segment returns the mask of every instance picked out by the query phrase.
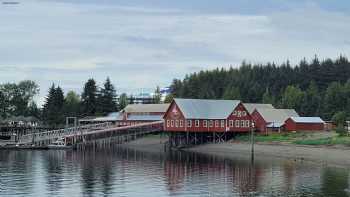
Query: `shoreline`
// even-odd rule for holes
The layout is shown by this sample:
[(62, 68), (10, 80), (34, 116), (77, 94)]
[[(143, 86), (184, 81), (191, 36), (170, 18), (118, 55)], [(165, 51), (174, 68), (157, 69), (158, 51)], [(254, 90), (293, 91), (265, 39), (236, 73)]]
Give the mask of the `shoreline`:
[[(278, 160), (287, 160), (297, 162), (309, 162), (326, 165), (348, 167), (350, 164), (350, 148), (342, 146), (326, 146), (304, 145), (285, 144), (273, 143), (255, 143), (254, 148), (254, 156), (255, 160), (265, 160), (269, 159)], [(199, 145), (182, 149), (180, 150), (182, 151), (198, 153), (213, 156), (217, 156), (229, 159), (242, 159), (249, 160), (251, 157), (251, 144), (243, 142), (231, 141), (215, 144), (207, 144)], [(150, 152), (164, 152), (164, 143), (166, 142), (166, 138), (153, 137), (142, 138), (119, 146)]]

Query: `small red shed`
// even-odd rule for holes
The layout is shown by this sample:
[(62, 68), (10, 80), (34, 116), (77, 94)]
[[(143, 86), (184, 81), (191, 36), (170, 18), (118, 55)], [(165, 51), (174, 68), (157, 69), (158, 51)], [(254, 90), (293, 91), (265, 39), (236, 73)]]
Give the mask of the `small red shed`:
[(325, 122), (319, 117), (289, 117), (285, 122), (285, 127), (287, 131), (323, 131), (324, 129)]

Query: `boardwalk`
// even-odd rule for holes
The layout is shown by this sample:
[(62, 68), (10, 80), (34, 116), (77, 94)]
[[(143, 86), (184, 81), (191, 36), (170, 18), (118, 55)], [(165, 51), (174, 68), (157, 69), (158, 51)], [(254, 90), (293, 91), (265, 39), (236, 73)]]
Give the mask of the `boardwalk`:
[(59, 139), (64, 139), (66, 145), (70, 145), (75, 146), (79, 144), (82, 145), (89, 145), (98, 141), (103, 141), (103, 143), (110, 142), (116, 142), (120, 143), (132, 139), (136, 139), (138, 136), (151, 133), (158, 132), (163, 130), (163, 121), (158, 121), (156, 122), (146, 123), (130, 126), (118, 127), (110, 123), (106, 123), (92, 124), (69, 128), (30, 134), (21, 136), (18, 141), (18, 145), (22, 146), (26, 146), (30, 145), (35, 146), (46, 146), (51, 143)]

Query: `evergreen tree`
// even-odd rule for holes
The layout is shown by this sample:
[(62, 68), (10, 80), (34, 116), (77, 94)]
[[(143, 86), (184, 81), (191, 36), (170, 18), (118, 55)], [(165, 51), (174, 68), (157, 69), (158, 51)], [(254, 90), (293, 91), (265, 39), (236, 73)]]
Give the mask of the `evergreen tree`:
[(315, 81), (311, 81), (308, 88), (305, 93), (305, 96), (302, 108), (303, 115), (308, 116), (318, 116), (320, 115), (321, 105), (322, 100), (321, 99), (320, 93), (319, 93), (317, 85)]
[(291, 86), (287, 86), (282, 96), (282, 106), (285, 108), (295, 109), (296, 111), (300, 112), (301, 110), (302, 103), (304, 99), (304, 92), (297, 87)]
[(91, 116), (95, 115), (97, 107), (97, 88), (96, 83), (94, 79), (90, 79), (85, 83), (84, 88), (82, 95), (82, 111), (83, 115)]
[(119, 98), (119, 109), (121, 110), (125, 108), (128, 104), (128, 98), (126, 94), (127, 93), (122, 93)]
[(269, 89), (270, 88), (266, 88), (265, 94), (264, 92), (262, 99), (262, 102), (268, 104), (274, 104), (275, 102), (275, 101), (274, 97), (270, 94)]
[(69, 91), (66, 96), (64, 100), (64, 113), (66, 117), (79, 117), (80, 113), (80, 106), (81, 102), (80, 97), (78, 94), (73, 91)]
[(64, 102), (64, 95), (62, 89), (58, 86), (56, 89), (54, 83), (49, 90), (48, 97), (47, 95), (43, 110), (43, 117), (44, 123), (45, 123), (50, 126), (57, 127), (63, 126), (64, 122), (63, 106)]
[(332, 117), (336, 112), (343, 111), (345, 110), (346, 102), (347, 100), (345, 92), (341, 83), (337, 82), (334, 82), (330, 84), (326, 90), (324, 100), (324, 116), (328, 119)]
[(171, 103), (172, 102), (174, 98), (173, 94), (170, 94), (166, 95), (164, 102), (165, 103)]
[(102, 114), (108, 114), (106, 113), (117, 111), (117, 104), (116, 100), (117, 94), (116, 96), (116, 91), (109, 78), (109, 77), (105, 81), (103, 89), (102, 87), (101, 89), (98, 96), (97, 97), (97, 104), (98, 102), (97, 110)]
[(157, 86), (155, 91), (154, 94), (153, 99), (155, 104), (159, 104), (161, 101), (161, 95), (159, 86)]
[(223, 99), (232, 100), (237, 100), (241, 99), (241, 97), (240, 93), (239, 88), (233, 86), (229, 86), (231, 87), (226, 88), (225, 93), (224, 91)]

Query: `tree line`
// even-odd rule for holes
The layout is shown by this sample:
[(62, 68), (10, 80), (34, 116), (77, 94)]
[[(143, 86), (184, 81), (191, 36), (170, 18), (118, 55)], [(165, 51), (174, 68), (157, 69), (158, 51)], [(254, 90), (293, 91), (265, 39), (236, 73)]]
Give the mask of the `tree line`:
[[(99, 87), (94, 79), (89, 79), (84, 85), (81, 95), (73, 91), (69, 91), (65, 94), (62, 88), (58, 85), (52, 84), (45, 99), (45, 101), (42, 107), (38, 107), (33, 98), (39, 93), (39, 86), (33, 81), (27, 80), (17, 83), (10, 83), (0, 84), (0, 120), (10, 119), (14, 117), (21, 116), (27, 117), (30, 116), (34, 117), (42, 121), (44, 125), (55, 127), (62, 127), (65, 123), (66, 117), (79, 117), (77, 118), (96, 116), (103, 116), (109, 113), (118, 111), (126, 107), (126, 105), (134, 103), (134, 98), (129, 96), (125, 93), (123, 93), (118, 96), (115, 88), (108, 76), (102, 87)], [(157, 87), (153, 99), (154, 103), (160, 103), (160, 92), (159, 87)]]
[(270, 103), (279, 108), (294, 108), (301, 116), (320, 116), (329, 121), (334, 115), (350, 116), (350, 64), (347, 58), (343, 56), (334, 59), (327, 59), (320, 61), (316, 55), (309, 63), (305, 58), (298, 64), (291, 67), (289, 60), (279, 65), (274, 63), (258, 64), (254, 64), (243, 62), (239, 68), (235, 68), (231, 67), (227, 69), (223, 68), (219, 69), (201, 71), (186, 75), (184, 79), (174, 79), (171, 85), (172, 94), (166, 99), (171, 101), (171, 97), (212, 99), (238, 99), (244, 102), (263, 103)]

